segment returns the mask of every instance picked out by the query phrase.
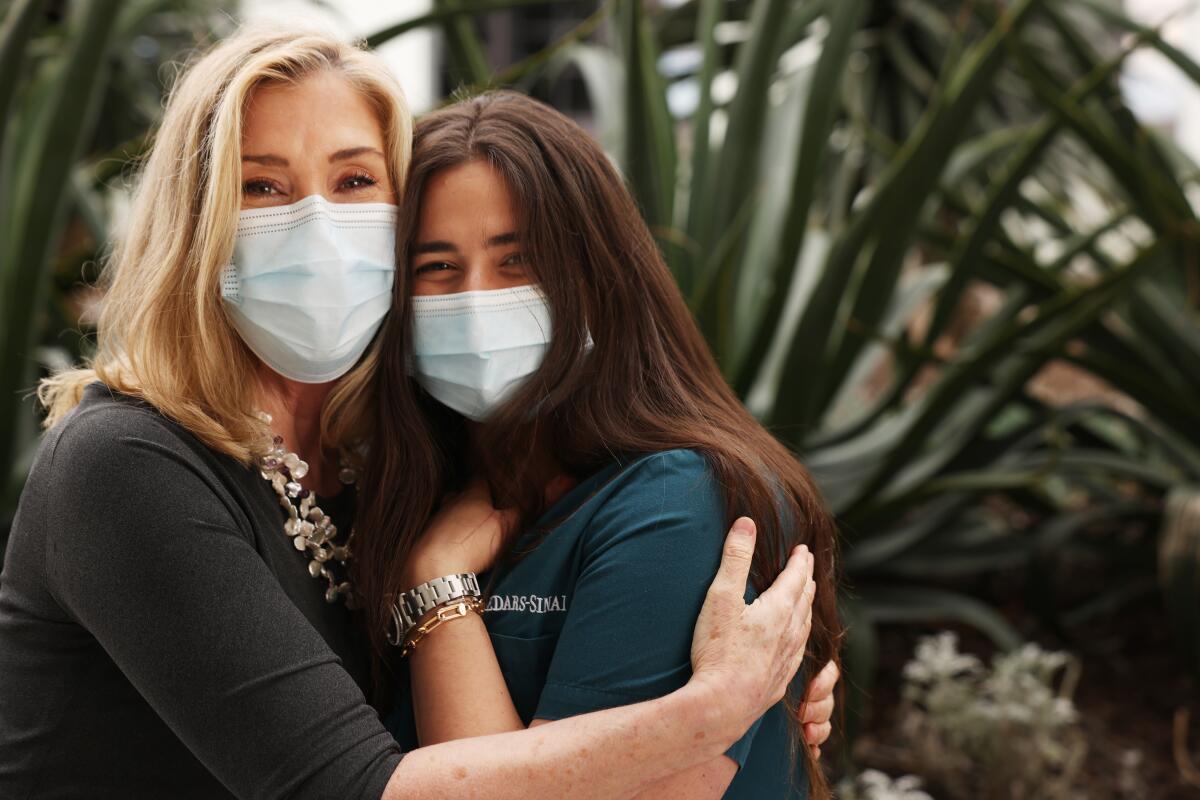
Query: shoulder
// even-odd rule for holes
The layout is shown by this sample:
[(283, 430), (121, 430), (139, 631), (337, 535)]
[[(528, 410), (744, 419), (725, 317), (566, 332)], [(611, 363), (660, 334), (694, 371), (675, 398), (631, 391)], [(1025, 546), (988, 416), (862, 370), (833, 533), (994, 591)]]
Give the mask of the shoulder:
[(698, 451), (687, 449), (674, 449), (640, 455), (624, 465), (611, 482), (610, 498), (639, 494), (665, 488), (682, 491), (684, 495), (672, 494), (676, 499), (715, 492), (718, 488), (712, 468), (707, 458)]
[(219, 497), (221, 506), (229, 506), (217, 454), (207, 449), (200, 441), (145, 402), (115, 393), (96, 383), (86, 391), (82, 402), (47, 432), (30, 473), (29, 486), (42, 494), (45, 509), (61, 515), (73, 514), (85, 518), (96, 513), (118, 514), (124, 518), (142, 509), (146, 514), (165, 513), (167, 508), (193, 510), (197, 505), (208, 507)]
[(73, 465), (84, 467), (118, 466), (124, 458), (147, 451), (177, 454), (185, 460), (194, 460), (198, 441), (184, 430), (166, 418), (150, 405), (131, 397), (112, 392), (101, 384), (93, 384), (86, 392), (82, 402), (47, 432), (40, 454), (54, 464), (57, 470), (70, 471)]
[(658, 542), (677, 544), (683, 536), (703, 550), (713, 549), (703, 545), (711, 543), (718, 551), (723, 540), (727, 522), (723, 492), (706, 457), (695, 450), (676, 449), (642, 455), (627, 464), (597, 493), (586, 529), (586, 537), (591, 549), (603, 549), (618, 544), (639, 543), (653, 549)]
[(139, 575), (140, 563), (151, 552), (166, 557), (165, 543), (182, 544), (199, 530), (249, 538), (245, 518), (212, 454), (195, 438), (147, 404), (93, 384), (85, 394), (83, 401), (46, 434), (25, 489), (39, 498), (23, 523), (40, 529), (52, 558), (47, 563), (47, 573), (58, 588), (79, 584), (81, 574), (101, 564), (116, 574)]

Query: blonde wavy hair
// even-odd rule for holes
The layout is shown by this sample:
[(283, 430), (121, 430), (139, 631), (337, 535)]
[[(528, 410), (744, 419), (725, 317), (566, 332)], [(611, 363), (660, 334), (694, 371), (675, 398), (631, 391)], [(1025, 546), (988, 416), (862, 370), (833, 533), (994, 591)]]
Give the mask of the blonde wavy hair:
[[(223, 308), (219, 292), (219, 273), (232, 255), (241, 198), (241, 137), (243, 114), (248, 97), (260, 84), (293, 82), (322, 71), (336, 72), (363, 94), (378, 115), (382, 127), (391, 182), (401, 192), (411, 156), (412, 118), (401, 88), (378, 56), (317, 31), (246, 28), (212, 48), (187, 69), (174, 87), (135, 192), (126, 236), (115, 247), (102, 279), (106, 290), (98, 325), (98, 351), (85, 367), (59, 373), (41, 382), (37, 395), (49, 413), (45, 425), (51, 426), (79, 403), (84, 387), (97, 380), (116, 391), (144, 399), (214, 449), (248, 464), (269, 442), (266, 427), (255, 415), (259, 385), (255, 357), (240, 339)], [(354, 369), (342, 378), (326, 402), (322, 415), (322, 441), (327, 446), (350, 446), (368, 437), (380, 341), (378, 337)]]

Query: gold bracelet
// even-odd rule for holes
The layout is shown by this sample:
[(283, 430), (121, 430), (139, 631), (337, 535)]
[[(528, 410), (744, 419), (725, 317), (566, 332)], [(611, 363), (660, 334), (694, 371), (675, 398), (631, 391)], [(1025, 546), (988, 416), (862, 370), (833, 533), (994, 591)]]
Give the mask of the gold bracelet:
[(412, 652), (423, 638), (435, 629), (448, 621), (462, 618), (473, 612), (482, 615), (484, 608), (481, 598), (469, 597), (442, 605), (426, 613), (409, 632), (404, 639), (400, 655), (405, 657)]

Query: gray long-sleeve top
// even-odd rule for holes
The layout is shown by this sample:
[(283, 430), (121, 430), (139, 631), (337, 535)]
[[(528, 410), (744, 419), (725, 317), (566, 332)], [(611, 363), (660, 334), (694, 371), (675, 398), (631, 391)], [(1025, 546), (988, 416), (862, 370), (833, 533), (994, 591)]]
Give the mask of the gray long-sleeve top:
[(306, 556), (296, 551), (281, 528), (286, 516), (272, 487), (256, 472), (208, 448), (150, 406), (93, 384), (79, 407), (45, 436), (21, 499), (0, 578), (0, 798), (217, 798), (378, 798), (401, 757), (398, 748), (364, 698), (366, 658), (344, 606), (324, 603), (324, 581), (309, 577)]

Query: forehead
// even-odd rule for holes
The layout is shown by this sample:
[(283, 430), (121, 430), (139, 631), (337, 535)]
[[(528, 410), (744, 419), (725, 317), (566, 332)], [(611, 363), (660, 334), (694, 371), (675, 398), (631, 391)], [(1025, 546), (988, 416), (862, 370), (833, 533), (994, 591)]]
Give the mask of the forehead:
[(243, 145), (271, 146), (272, 150), (316, 146), (321, 142), (343, 142), (354, 139), (354, 144), (373, 145), (382, 148), (383, 132), (377, 112), (364, 93), (336, 72), (322, 71), (301, 78), (293, 82), (269, 82), (255, 87), (247, 98), (243, 121), (242, 137)]
[(448, 229), (477, 230), (487, 236), (513, 231), (517, 222), (516, 203), (511, 191), (499, 171), (484, 159), (478, 159), (440, 170), (428, 178), (422, 191), (419, 223), (423, 237), (429, 232)]

